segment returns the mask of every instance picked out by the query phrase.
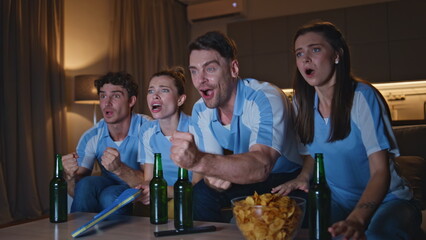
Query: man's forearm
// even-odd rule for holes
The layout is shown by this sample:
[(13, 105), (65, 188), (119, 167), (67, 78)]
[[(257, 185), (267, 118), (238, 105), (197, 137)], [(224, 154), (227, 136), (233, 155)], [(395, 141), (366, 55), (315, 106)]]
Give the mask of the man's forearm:
[(70, 174), (66, 174), (68, 173), (64, 171), (64, 177), (67, 183), (67, 190), (69, 195), (73, 197), (74, 197), (74, 191), (76, 183), (81, 179), (87, 176), (90, 176), (92, 172), (90, 170), (83, 167), (78, 167), (78, 169), (77, 171)]
[(70, 180), (66, 180), (67, 184), (67, 189), (68, 195), (71, 195), (69, 196), (74, 197), (74, 193), (75, 183), (74, 179)]
[(262, 151), (254, 150), (246, 153), (233, 155), (219, 155), (203, 153), (198, 165), (194, 169), (194, 171), (207, 176), (211, 176), (238, 184), (247, 184), (264, 181), (269, 175), (275, 162), (279, 155), (278, 153), (274, 154), (269, 154)]
[(66, 174), (63, 175), (65, 175), (64, 177), (67, 183), (67, 190), (68, 194), (72, 197), (74, 197), (74, 192), (75, 186), (77, 181), (83, 177), (84, 176), (81, 176), (75, 175), (71, 177)]
[(143, 171), (141, 170), (136, 170), (129, 167), (125, 164), (122, 164), (120, 167), (113, 172), (115, 174), (121, 179), (126, 182), (129, 186), (133, 188), (143, 183), (144, 179)]

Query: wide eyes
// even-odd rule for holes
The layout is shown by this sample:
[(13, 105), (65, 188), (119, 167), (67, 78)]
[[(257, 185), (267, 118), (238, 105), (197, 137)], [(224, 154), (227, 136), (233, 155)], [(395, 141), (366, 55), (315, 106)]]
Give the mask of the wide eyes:
[(213, 67), (210, 66), (206, 68), (206, 72), (209, 73), (213, 73), (216, 69), (217, 68)]
[[(218, 66), (212, 66), (211, 65), (203, 67), (202, 71), (204, 71), (206, 73), (210, 74), (216, 72), (218, 68), (216, 67)], [(199, 73), (200, 72), (196, 69), (194, 68), (190, 68), (192, 69), (189, 69), (190, 74), (193, 76), (197, 76)]]
[[(322, 49), (318, 47), (314, 47), (309, 50), (313, 53), (319, 53), (321, 50)], [(304, 56), (306, 54), (302, 51), (299, 51), (295, 52), (296, 59), (297, 58)]]
[(192, 75), (196, 75), (197, 74), (197, 70), (193, 69), (190, 69), (190, 74)]
[[(119, 93), (114, 93), (116, 94), (112, 94), (112, 98), (118, 99), (122, 97), (123, 96)], [(105, 94), (101, 93), (100, 95), (99, 93), (99, 98), (102, 99), (106, 99), (108, 96)]]
[[(170, 91), (170, 89), (166, 88), (162, 88), (159, 90), (163, 93), (169, 93)], [(155, 94), (155, 90), (153, 89), (148, 89), (148, 94)]]

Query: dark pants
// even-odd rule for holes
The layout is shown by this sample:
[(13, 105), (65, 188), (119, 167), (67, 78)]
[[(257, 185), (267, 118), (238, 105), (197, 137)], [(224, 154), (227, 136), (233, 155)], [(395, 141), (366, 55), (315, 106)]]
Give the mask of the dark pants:
[[(230, 222), (230, 216), (224, 216), (221, 212), (222, 209), (231, 207), (231, 200), (234, 198), (244, 196), (253, 195), (255, 191), (259, 194), (269, 193), (273, 187), (277, 186), (285, 182), (293, 179), (298, 175), (300, 171), (298, 171), (291, 173), (277, 173), (271, 174), (265, 181), (257, 183), (241, 185), (239, 184), (233, 184), (230, 189), (220, 192), (207, 186), (203, 179), (194, 186), (194, 219), (201, 221), (226, 222)], [(294, 191), (289, 195), (304, 197), (302, 198), (307, 199), (307, 194), (301, 191)]]

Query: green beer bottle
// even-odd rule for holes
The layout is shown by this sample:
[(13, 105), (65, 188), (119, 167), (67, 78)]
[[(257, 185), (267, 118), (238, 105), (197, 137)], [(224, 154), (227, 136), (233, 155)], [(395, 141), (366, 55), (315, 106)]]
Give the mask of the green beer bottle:
[(331, 194), (330, 190), (326, 181), (324, 168), (323, 157), (323, 153), (315, 153), (315, 160), (313, 181), (309, 189), (308, 201), (309, 211), (309, 232), (310, 236), (309, 239), (314, 240), (327, 240), (331, 239), (331, 235), (327, 230), (330, 225), (330, 215)]
[(161, 157), (161, 153), (155, 153), (154, 156), (155, 160), (154, 165), (154, 171), (152, 180), (150, 182), (150, 222), (153, 224), (162, 224), (167, 223), (168, 219), (168, 215), (167, 202), (168, 201), (167, 194), (167, 183), (163, 176), (162, 164)]
[(50, 183), (49, 189), (50, 199), (50, 222), (54, 223), (58, 223), (67, 221), (68, 208), (67, 199), (67, 183), (64, 178), (63, 175), (62, 157), (60, 154), (56, 154), (54, 175)]
[(178, 178), (174, 185), (174, 225), (177, 230), (182, 230), (194, 227), (193, 226), (192, 200), (193, 189), (192, 184), (188, 178), (188, 170), (183, 168), (179, 167), (178, 172)]

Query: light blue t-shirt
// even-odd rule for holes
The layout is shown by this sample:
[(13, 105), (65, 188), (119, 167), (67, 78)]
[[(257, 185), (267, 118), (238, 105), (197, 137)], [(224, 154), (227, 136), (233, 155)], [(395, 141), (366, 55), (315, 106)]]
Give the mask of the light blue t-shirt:
[[(359, 200), (370, 178), (370, 172), (368, 156), (375, 152), (383, 150), (388, 150), (392, 158), (400, 155), (392, 129), (390, 119), (384, 110), (384, 104), (377, 96), (374, 89), (367, 85), (362, 83), (358, 83), (354, 96), (353, 105), (351, 111), (351, 131), (348, 137), (342, 140), (336, 141), (332, 143), (327, 142), (330, 130), (330, 122), (327, 123), (322, 117), (318, 110), (318, 96), (315, 95), (314, 115), (315, 119), (315, 133), (313, 142), (307, 145), (309, 152), (313, 157), (315, 153), (323, 153), (326, 178), (332, 192), (332, 198), (340, 204), (350, 210), (354, 208)], [(389, 191), (384, 200), (385, 201), (397, 198), (410, 200), (412, 198), (412, 194), (403, 180), (399, 177), (394, 168), (394, 163), (390, 159), (390, 165), (391, 181)]]
[(255, 144), (260, 144), (268, 146), (274, 149), (281, 154), (274, 166), (272, 172), (277, 173), (293, 172), (301, 167), (302, 161), (297, 149), (298, 143), (294, 129), (292, 118), (293, 113), (290, 102), (281, 90), (269, 83), (260, 81), (253, 79), (239, 79), (237, 86), (237, 91), (233, 115), (230, 128), (221, 124), (217, 109), (211, 109), (207, 107), (202, 99), (196, 102), (193, 108), (191, 124), (189, 131), (194, 135), (197, 146), (202, 151), (217, 154), (224, 154), (224, 149), (228, 150), (236, 154), (249, 152), (249, 148)]
[[(154, 120), (143, 126), (140, 132), (139, 150), (138, 161), (141, 164), (147, 163), (154, 164), (154, 153), (161, 153), (163, 171), (163, 175), (169, 186), (173, 186), (177, 179), (178, 175), (178, 166), (171, 160), (170, 155), (170, 150), (172, 145), (169, 139), (162, 133), (158, 120)], [(183, 132), (188, 132), (188, 129), (190, 118), (189, 116), (182, 112), (181, 111), (178, 125), (177, 130)], [(189, 172), (189, 179), (192, 179), (192, 172)]]
[(116, 144), (110, 136), (106, 122), (102, 119), (93, 127), (85, 132), (80, 139), (76, 151), (79, 156), (78, 160), (78, 165), (92, 170), (96, 159), (100, 164), (103, 175), (116, 180), (122, 184), (127, 184), (114, 174), (106, 170), (101, 164), (101, 158), (106, 148), (109, 147), (116, 148), (120, 153), (121, 161), (131, 168), (139, 170), (141, 165), (137, 161), (139, 134), (140, 128), (150, 120), (148, 116), (132, 113), (130, 127), (126, 138), (121, 142), (119, 146)]

